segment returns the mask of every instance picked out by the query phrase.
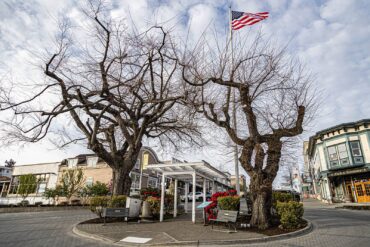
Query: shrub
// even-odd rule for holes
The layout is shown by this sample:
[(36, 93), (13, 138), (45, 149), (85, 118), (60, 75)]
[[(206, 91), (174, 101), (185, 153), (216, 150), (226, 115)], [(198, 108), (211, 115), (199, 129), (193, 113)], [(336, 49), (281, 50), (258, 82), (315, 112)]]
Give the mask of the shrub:
[(108, 204), (108, 206), (113, 208), (126, 207), (126, 204), (127, 196), (123, 195), (119, 195), (117, 196), (113, 196), (110, 200)]
[(98, 181), (92, 185), (87, 185), (80, 190), (78, 194), (83, 197), (94, 196), (104, 196), (108, 195), (109, 191), (107, 184), (106, 184)]
[(98, 215), (100, 219), (102, 216), (102, 209), (103, 207), (107, 207), (108, 203), (109, 203), (110, 199), (109, 197), (102, 196), (98, 196), (90, 199), (90, 210), (94, 213)]
[(160, 213), (160, 198), (156, 197), (149, 196), (149, 197), (145, 200), (149, 203), (150, 207), (153, 217), (158, 218), (158, 217)]
[(277, 201), (282, 202), (286, 202), (293, 201), (293, 197), (292, 194), (288, 193), (280, 192), (273, 192), (273, 201), (275, 205)]
[(284, 229), (295, 229), (299, 227), (302, 222), (303, 212), (304, 214), (303, 204), (298, 202), (291, 201), (287, 202), (282, 202), (278, 201), (276, 205), (277, 212), (279, 216), (280, 220), (281, 226)]
[(29, 201), (27, 200), (23, 200), (16, 205), (24, 207), (29, 205)]
[(219, 208), (223, 210), (230, 210), (237, 211), (239, 206), (240, 201), (240, 197), (238, 196), (226, 196), (222, 197), (218, 197), (217, 201), (218, 203)]

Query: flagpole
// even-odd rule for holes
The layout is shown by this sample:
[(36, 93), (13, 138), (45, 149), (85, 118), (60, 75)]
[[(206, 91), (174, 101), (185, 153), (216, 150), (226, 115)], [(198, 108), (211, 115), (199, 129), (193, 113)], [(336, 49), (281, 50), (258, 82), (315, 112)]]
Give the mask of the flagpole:
[[(240, 190), (239, 173), (238, 154), (238, 147), (236, 143), (234, 146), (234, 155), (235, 175), (235, 187), (238, 195), (240, 195)], [(232, 71), (233, 67), (234, 60), (232, 34), (233, 34), (232, 29), (232, 14), (231, 5), (230, 3), (229, 10), (229, 21), (230, 19), (229, 25), (229, 29), (231, 52), (231, 69)], [(235, 133), (237, 132), (236, 110), (236, 90), (234, 87), (233, 92), (233, 97), (232, 99), (233, 103), (232, 114), (233, 118), (233, 122)]]

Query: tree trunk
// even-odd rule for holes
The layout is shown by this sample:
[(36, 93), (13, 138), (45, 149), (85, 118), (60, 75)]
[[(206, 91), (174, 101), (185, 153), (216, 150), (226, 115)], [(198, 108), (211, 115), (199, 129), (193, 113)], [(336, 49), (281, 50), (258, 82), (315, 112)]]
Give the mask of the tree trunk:
[(270, 224), (270, 211), (272, 203), (272, 184), (270, 181), (266, 182), (266, 180), (261, 179), (262, 171), (260, 174), (256, 174), (251, 180), (250, 189), (251, 193), (252, 205), (252, 217), (250, 223), (252, 227), (257, 227), (260, 229), (267, 229)]
[(119, 168), (113, 168), (113, 185), (112, 183), (113, 189), (113, 195), (125, 195), (129, 196), (130, 194), (131, 184), (132, 182), (129, 173), (130, 171), (121, 167)]

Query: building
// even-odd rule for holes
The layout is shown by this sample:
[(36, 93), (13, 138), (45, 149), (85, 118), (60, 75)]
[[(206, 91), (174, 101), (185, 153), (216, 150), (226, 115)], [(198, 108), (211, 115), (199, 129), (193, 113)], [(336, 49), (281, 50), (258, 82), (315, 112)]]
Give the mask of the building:
[[(239, 175), (239, 179), (240, 191), (243, 192), (246, 190), (246, 179), (245, 175), (241, 174), (243, 175)], [(236, 175), (231, 175), (230, 178), (230, 183), (231, 187), (235, 188), (236, 190)]]
[[(112, 178), (113, 173), (112, 168), (108, 166), (106, 162), (100, 159), (94, 154), (87, 154), (83, 155), (79, 155), (75, 157), (64, 160), (61, 164), (60, 169), (60, 174), (62, 174), (64, 170), (76, 168), (82, 168), (84, 173), (85, 179), (85, 185), (91, 185), (98, 181), (110, 185), (112, 184)], [(151, 148), (147, 147), (143, 147), (140, 152), (137, 162), (132, 170), (130, 174), (132, 180), (131, 191), (132, 194), (139, 194), (140, 189), (150, 187), (154, 188), (158, 188), (159, 180), (157, 173), (153, 171), (146, 169), (148, 164), (152, 164), (161, 163), (156, 154)], [(144, 168), (141, 171), (140, 167)]]
[(310, 137), (307, 152), (310, 173), (312, 174), (314, 192), (320, 200), (330, 203), (335, 202), (370, 202), (370, 119), (366, 119), (355, 122), (345, 123), (317, 132), (314, 136)]
[(24, 199), (18, 193), (19, 182), (19, 178), (21, 175), (32, 174), (36, 176), (38, 182), (34, 193), (29, 194), (27, 198), (24, 198), (32, 204), (36, 202), (48, 203), (47, 199), (43, 198), (43, 194), (46, 188), (55, 188), (58, 178), (59, 167), (61, 163), (59, 162), (53, 162), (51, 163), (30, 164), (24, 165), (14, 166), (9, 188), (8, 189), (6, 198), (1, 198), (0, 204), (11, 204), (15, 205)]
[(12, 167), (8, 167), (2, 166), (0, 168), (0, 197), (6, 197), (9, 187), (12, 175)]
[(309, 163), (308, 149), (309, 143), (310, 142), (306, 141), (303, 144), (303, 154), (304, 162), (302, 178), (302, 193), (305, 198), (314, 197), (315, 197), (315, 193), (314, 193), (312, 177), (311, 171)]

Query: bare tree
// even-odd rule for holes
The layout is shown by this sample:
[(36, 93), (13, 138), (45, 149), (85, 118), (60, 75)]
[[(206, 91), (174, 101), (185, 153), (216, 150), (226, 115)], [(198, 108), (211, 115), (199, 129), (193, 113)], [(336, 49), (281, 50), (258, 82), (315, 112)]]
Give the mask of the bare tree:
[[(8, 126), (6, 140), (36, 142), (51, 134), (62, 134), (56, 142), (62, 147), (71, 143), (83, 142), (113, 169), (113, 194), (129, 194), (131, 185), (130, 172), (136, 163), (142, 144), (143, 138), (156, 138), (163, 142), (169, 142), (176, 146), (182, 143), (197, 142), (200, 135), (192, 115), (183, 104), (187, 96), (186, 90), (178, 70), (178, 63), (173, 53), (174, 45), (168, 32), (161, 27), (155, 26), (142, 33), (128, 30), (121, 20), (108, 19), (102, 4), (92, 5), (85, 12), (87, 19), (84, 29), (81, 27), (75, 28), (67, 21), (60, 22), (60, 32), (57, 36), (55, 52), (49, 53), (43, 68), (46, 79), (44, 83), (37, 84), (38, 90), (22, 90), (30, 95), (23, 101), (14, 100), (8, 88), (0, 90), (1, 110), (13, 110), (15, 114), (13, 118), (6, 122)], [(11, 88), (20, 86), (14, 83)], [(41, 106), (36, 103), (42, 101)]]
[[(272, 184), (277, 174), (284, 147), (292, 143), (292, 139), (303, 132), (304, 123), (309, 120), (314, 112), (315, 98), (312, 89), (310, 78), (304, 72), (304, 68), (296, 61), (290, 58), (284, 49), (277, 49), (269, 42), (264, 41), (259, 33), (251, 43), (249, 38), (243, 37), (237, 40), (232, 54), (230, 42), (211, 44), (204, 40), (200, 42), (191, 50), (187, 50), (181, 55), (182, 75), (186, 82), (198, 89), (193, 102), (194, 107), (210, 121), (216, 125), (224, 129), (233, 142), (241, 148), (240, 163), (251, 178), (250, 188), (253, 204), (253, 209), (251, 225), (263, 229), (269, 227), (272, 195)], [(237, 121), (236, 129), (232, 119), (232, 94), (234, 90), (236, 96), (235, 100)]]

